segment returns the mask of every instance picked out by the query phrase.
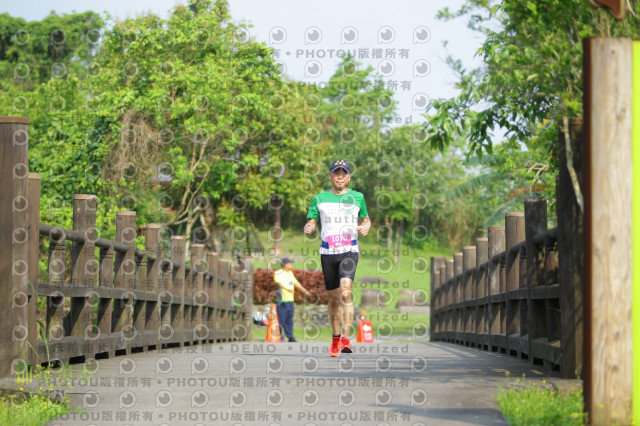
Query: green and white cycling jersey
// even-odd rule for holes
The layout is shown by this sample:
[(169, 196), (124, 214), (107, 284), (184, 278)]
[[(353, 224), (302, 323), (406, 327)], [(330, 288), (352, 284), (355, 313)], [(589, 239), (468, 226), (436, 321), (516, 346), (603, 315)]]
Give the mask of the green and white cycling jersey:
[(340, 254), (348, 252), (359, 252), (357, 241), (358, 234), (357, 229), (359, 219), (367, 216), (368, 214), (363, 194), (357, 191), (349, 189), (345, 194), (336, 195), (327, 190), (314, 196), (310, 204), (307, 219), (314, 219), (320, 222), (322, 243), (320, 249), (320, 254)]

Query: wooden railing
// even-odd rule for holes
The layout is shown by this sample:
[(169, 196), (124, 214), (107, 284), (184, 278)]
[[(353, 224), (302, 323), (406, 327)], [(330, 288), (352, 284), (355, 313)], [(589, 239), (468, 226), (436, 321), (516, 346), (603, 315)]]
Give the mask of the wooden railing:
[[(27, 136), (28, 119), (21, 117), (1, 117), (0, 123), (1, 168), (13, 175), (0, 187), (0, 242), (6, 250), (0, 258), (0, 295), (2, 326), (0, 332), (0, 353), (7, 362), (0, 372), (0, 377), (20, 371), (27, 365), (49, 362), (81, 361), (161, 348), (251, 339), (252, 281), (252, 262), (248, 256), (231, 260), (223, 259), (216, 253), (206, 252), (203, 244), (191, 244), (187, 257), (186, 236), (171, 236), (171, 229), (159, 224), (143, 226), (145, 250), (136, 248), (136, 213), (132, 211), (116, 212), (116, 241), (98, 238), (95, 225), (97, 200), (95, 195), (75, 194), (73, 202), (73, 231), (40, 223), (40, 174), (28, 173)], [(38, 270), (40, 236), (48, 237), (48, 265), (46, 273)], [(24, 144), (15, 144), (21, 137), (25, 138)]]
[[(582, 217), (568, 171), (564, 133), (560, 132), (558, 148), (560, 170), (557, 181), (557, 228), (547, 230), (547, 208), (545, 200), (535, 197), (525, 199), (524, 212), (505, 214), (505, 226), (487, 228), (487, 237), (476, 239), (475, 246), (466, 246), (451, 259), (431, 257), (431, 340), (445, 341), (511, 355), (544, 365), (546, 369), (559, 369), (564, 377), (578, 377), (582, 374), (583, 346)], [(569, 129), (573, 166), (579, 180), (582, 181), (581, 162), (582, 119), (573, 119)]]
[(542, 363), (549, 369), (561, 366), (560, 289), (558, 279), (557, 228), (547, 230), (546, 202), (538, 197), (525, 200), (525, 213), (506, 213), (505, 227), (489, 227), (488, 237), (476, 239), (476, 246), (467, 246), (451, 260), (443, 258), (432, 258), (432, 310), (431, 327), (432, 339), (456, 343), (492, 351), (498, 351)]

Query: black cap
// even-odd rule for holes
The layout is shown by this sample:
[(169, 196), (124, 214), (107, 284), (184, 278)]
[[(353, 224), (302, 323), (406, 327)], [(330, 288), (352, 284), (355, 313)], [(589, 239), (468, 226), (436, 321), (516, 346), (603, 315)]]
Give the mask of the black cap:
[(289, 258), (283, 258), (282, 260), (282, 264), (283, 266), (287, 263), (293, 263), (293, 260)]
[(334, 172), (336, 170), (340, 168), (343, 168), (347, 173), (351, 173), (350, 166), (348, 162), (345, 160), (341, 159), (333, 162), (330, 167), (330, 172)]

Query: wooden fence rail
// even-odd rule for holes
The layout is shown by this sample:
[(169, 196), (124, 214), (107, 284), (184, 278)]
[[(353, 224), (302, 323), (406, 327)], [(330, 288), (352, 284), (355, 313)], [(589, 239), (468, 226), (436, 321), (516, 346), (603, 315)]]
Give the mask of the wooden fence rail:
[[(250, 257), (239, 257), (233, 260), (222, 259), (217, 253), (205, 252), (203, 244), (191, 244), (187, 257), (186, 237), (171, 235), (171, 229), (157, 223), (144, 226), (145, 250), (136, 248), (136, 213), (132, 211), (116, 212), (116, 241), (98, 238), (95, 225), (97, 202), (96, 195), (77, 194), (73, 198), (73, 230), (40, 223), (40, 175), (28, 172), (28, 117), (0, 117), (0, 166), (3, 185), (0, 189), (0, 290), (0, 355), (11, 362), (0, 363), (0, 378), (21, 371), (28, 365), (50, 362), (80, 361), (174, 346), (183, 346), (251, 338), (252, 284), (252, 263)], [(41, 236), (48, 238), (48, 265), (45, 279), (38, 279)]]
[[(488, 227), (487, 237), (476, 238), (476, 245), (463, 247), (462, 252), (454, 254), (453, 259), (431, 257), (431, 338), (511, 355), (544, 365), (546, 369), (560, 369), (564, 377), (579, 377), (582, 373), (583, 358), (582, 259), (582, 214), (579, 209), (567, 167), (565, 132), (561, 131), (558, 148), (560, 170), (557, 182), (557, 207), (558, 227), (547, 230), (547, 202), (537, 196), (525, 199), (524, 212), (505, 213), (505, 226)], [(582, 185), (582, 119), (571, 119), (568, 131), (574, 169)]]

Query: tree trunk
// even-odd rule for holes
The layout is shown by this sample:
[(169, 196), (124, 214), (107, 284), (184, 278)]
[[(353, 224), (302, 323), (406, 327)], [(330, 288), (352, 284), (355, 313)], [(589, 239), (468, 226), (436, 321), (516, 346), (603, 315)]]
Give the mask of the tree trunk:
[(279, 242), (281, 238), (281, 209), (283, 202), (282, 198), (273, 195), (272, 200), (272, 205), (275, 211), (274, 226), (274, 252), (276, 255), (280, 254)]
[(255, 224), (251, 221), (249, 222), (250, 226), (255, 242), (255, 247), (258, 253), (264, 253), (264, 246), (260, 238), (260, 236), (257, 229), (256, 228)]
[(398, 229), (396, 233), (396, 245), (394, 255), (394, 262), (399, 269), (400, 265), (400, 261), (401, 255), (400, 257), (401, 246), (402, 240), (401, 242), (403, 231), (403, 224), (404, 220), (401, 220), (398, 224)]
[(207, 243), (207, 247), (216, 252), (221, 252), (222, 248), (221, 239), (221, 230), (216, 226), (215, 221), (215, 212), (210, 202), (207, 207), (202, 213), (205, 223), (202, 224), (202, 226), (206, 227), (210, 234), (210, 237)]
[(387, 215), (385, 218), (385, 225), (387, 226), (386, 230), (387, 229), (389, 234), (387, 236), (387, 249), (390, 250), (392, 249), (393, 228), (393, 222)]

